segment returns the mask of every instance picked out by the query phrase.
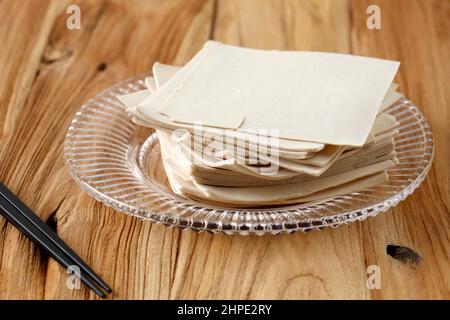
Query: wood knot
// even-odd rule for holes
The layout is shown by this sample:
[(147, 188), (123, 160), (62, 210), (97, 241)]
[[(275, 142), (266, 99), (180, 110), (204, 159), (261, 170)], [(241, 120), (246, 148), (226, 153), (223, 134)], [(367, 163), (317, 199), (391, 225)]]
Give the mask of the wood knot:
[(97, 71), (101, 72), (105, 70), (106, 70), (107, 66), (107, 63), (105, 62), (101, 62), (97, 67)]
[(50, 46), (48, 46), (45, 50), (43, 55), (42, 58), (42, 62), (48, 64), (49, 64), (65, 59), (69, 57), (73, 54), (73, 50), (68, 48), (57, 48)]
[(411, 249), (403, 246), (391, 245), (387, 245), (386, 250), (387, 254), (397, 260), (401, 261), (401, 262), (409, 264), (414, 267), (418, 265), (422, 260), (421, 256)]
[(57, 227), (58, 221), (56, 215), (56, 211), (52, 213), (51, 213), (45, 222), (52, 230), (56, 232), (57, 231)]

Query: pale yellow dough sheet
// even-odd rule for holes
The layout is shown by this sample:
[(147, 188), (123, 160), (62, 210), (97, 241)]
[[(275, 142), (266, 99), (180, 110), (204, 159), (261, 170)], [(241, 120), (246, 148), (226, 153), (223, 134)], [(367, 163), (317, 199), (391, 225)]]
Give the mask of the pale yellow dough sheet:
[[(316, 156), (306, 160), (306, 164), (311, 164), (315, 166), (322, 166), (322, 168), (312, 168), (304, 163), (298, 163), (280, 158), (278, 165), (284, 168), (288, 169), (288, 171), (284, 170), (277, 176), (282, 178), (291, 176), (293, 172), (308, 173), (306, 174), (320, 175), (327, 170), (329, 166), (331, 166), (333, 159), (337, 159), (337, 157), (343, 150), (330, 145), (324, 150), (325, 152), (327, 148), (334, 147), (334, 151), (327, 156), (321, 157), (322, 152), (316, 153)], [(380, 130), (387, 127), (390, 130), (392, 123), (396, 124), (395, 120), (391, 116), (383, 115), (378, 116), (374, 126), (375, 128), (374, 132), (378, 134)], [(235, 162), (224, 162), (225, 166), (221, 168), (236, 168)], [(258, 169), (250, 169), (253, 175), (259, 175)], [(212, 167), (220, 168), (221, 164), (213, 164)], [(245, 163), (245, 159), (240, 158), (241, 163)], [(239, 170), (248, 173), (248, 169), (241, 170)], [(314, 161), (315, 158), (317, 162)]]
[[(269, 139), (258, 140), (251, 135), (244, 135), (240, 130), (224, 132), (221, 128), (203, 128), (211, 137), (226, 137), (234, 139), (234, 149), (224, 148), (217, 144), (217, 156), (204, 155), (198, 147), (191, 149), (187, 139), (205, 144), (208, 140), (193, 135), (194, 126), (190, 123), (179, 123), (153, 105), (153, 111), (149, 108), (147, 113), (142, 112), (142, 108), (152, 105), (155, 97), (177, 77), (190, 77), (192, 72), (202, 61), (202, 56), (198, 55), (183, 68), (155, 63), (153, 67), (154, 77), (144, 78), (147, 89), (117, 97), (125, 105), (130, 116), (135, 123), (156, 128), (160, 143), (164, 166), (172, 189), (177, 193), (192, 199), (207, 200), (217, 204), (244, 207), (280, 205), (318, 200), (367, 188), (388, 181), (387, 170), (396, 164), (393, 139), (398, 133), (398, 121), (393, 117), (382, 112), (403, 96), (397, 92), (398, 84), (389, 84), (381, 102), (375, 110), (375, 119), (362, 146), (335, 145), (285, 138), (279, 138), (279, 158), (277, 164), (281, 169), (274, 175), (261, 175), (261, 162), (254, 165), (244, 165), (250, 156), (255, 156), (254, 150), (261, 146), (270, 148), (274, 145)], [(177, 129), (184, 129), (183, 140), (172, 141), (171, 132)], [(263, 163), (273, 159), (256, 154)], [(176, 96), (179, 88), (175, 86), (173, 92)], [(211, 43), (211, 47), (215, 47), (217, 43)]]
[[(277, 177), (289, 177), (296, 173), (303, 173), (316, 176), (322, 175), (338, 158), (340, 154), (344, 151), (344, 147), (328, 146), (311, 158), (299, 161), (291, 161), (281, 158), (277, 159), (271, 158), (265, 158), (267, 162), (272, 161), (272, 164), (288, 170), (282, 170), (274, 176)], [(259, 175), (259, 168), (247, 167), (243, 164), (247, 163), (245, 158), (241, 157), (235, 152), (234, 157), (220, 160), (209, 155), (200, 149), (192, 150), (191, 147), (180, 145), (186, 158), (196, 160), (196, 164), (190, 164), (195, 168), (203, 168), (197, 164), (200, 163), (210, 167), (232, 170), (237, 170), (241, 172), (246, 172), (250, 171), (255, 175)], [(378, 135), (388, 132), (396, 127), (397, 123), (393, 117), (383, 114), (378, 116), (374, 131)], [(174, 144), (168, 134), (164, 134), (161, 143)], [(330, 153), (325, 152), (331, 148)]]
[[(325, 147), (322, 145), (306, 142), (295, 142), (283, 139), (279, 139), (279, 155), (284, 158), (301, 159), (309, 158), (313, 153), (319, 151)], [(142, 115), (138, 114), (135, 108), (136, 103), (131, 103), (121, 99), (129, 108), (129, 112), (132, 116), (133, 121), (140, 125), (161, 128), (166, 128), (166, 130), (173, 130), (177, 128), (177, 126), (169, 126), (165, 123), (151, 123), (142, 119)], [(163, 73), (162, 79), (167, 80), (180, 68), (162, 64), (155, 64), (154, 70), (155, 78), (158, 78), (158, 73)], [(243, 143), (243, 139), (240, 139), (238, 131), (230, 137), (237, 141), (239, 146), (245, 145), (249, 149), (256, 149), (259, 144), (248, 140), (247, 143)], [(163, 83), (160, 78), (160, 81), (148, 77), (146, 82), (157, 83)], [(258, 141), (261, 146), (270, 148), (265, 141)], [(370, 134), (366, 142), (369, 142), (373, 140), (373, 134)], [(223, 133), (212, 132), (212, 134), (220, 135)], [(299, 149), (306, 150), (311, 150), (309, 151), (294, 151)], [(164, 118), (162, 115), (156, 115), (157, 117)], [(397, 85), (393, 85), (394, 90)], [(244, 137), (248, 138), (249, 134)], [(149, 95), (146, 99), (150, 99)], [(192, 128), (188, 129), (192, 132)], [(156, 85), (156, 90), (159, 88)], [(208, 132), (205, 132), (205, 137)]]
[[(178, 173), (184, 176), (189, 176), (199, 182), (212, 185), (235, 186), (267, 185), (284, 184), (300, 181), (312, 180), (317, 178), (310, 175), (295, 173), (267, 177), (247, 172), (243, 170), (239, 170), (236, 166), (230, 165), (224, 169), (210, 167), (199, 165), (194, 165), (182, 155), (174, 153), (170, 155), (176, 159), (180, 170)], [(321, 177), (352, 170), (359, 167), (372, 164), (386, 160), (390, 160), (395, 158), (395, 154), (393, 151), (393, 144), (390, 142), (382, 146), (366, 150), (351, 157), (343, 158), (338, 161), (329, 168)], [(166, 149), (172, 152), (169, 145)]]
[[(209, 157), (205, 157), (194, 152), (190, 149), (181, 147), (173, 144), (167, 134), (157, 130), (160, 143), (164, 145), (173, 158), (182, 164), (187, 175), (195, 177), (202, 176), (204, 177), (210, 174), (217, 174), (216, 178), (221, 176), (232, 175), (235, 173), (246, 176), (250, 176), (259, 179), (275, 181), (286, 180), (291, 179), (302, 174), (312, 176), (316, 176), (319, 170), (321, 174), (332, 172), (336, 172), (336, 169), (343, 170), (349, 170), (353, 167), (357, 166), (367, 160), (393, 151), (393, 144), (392, 139), (383, 141), (378, 144), (373, 143), (365, 147), (347, 152), (338, 159), (340, 160), (322, 169), (317, 169), (318, 171), (314, 171), (309, 167), (305, 167), (300, 171), (294, 171), (283, 168), (274, 171), (245, 165), (238, 163), (233, 159), (221, 161), (215, 161)], [(391, 158), (396, 156), (392, 154)]]
[[(155, 93), (157, 90), (157, 86), (154, 77), (146, 77), (144, 81), (147, 88), (151, 93)], [(144, 101), (144, 100), (140, 102), (140, 103)]]
[[(326, 166), (328, 164), (340, 154), (344, 151), (345, 147), (329, 145), (326, 145), (324, 149), (307, 157), (304, 157), (300, 159), (293, 159), (285, 158), (281, 152), (279, 153), (278, 166), (295, 171), (299, 171), (296, 168), (298, 164), (309, 165), (320, 167)], [(275, 160), (273, 157), (263, 155), (265, 154), (255, 152), (251, 150), (244, 150), (238, 147), (236, 148), (224, 146), (219, 143), (217, 147), (227, 148), (231, 149), (229, 153), (233, 156), (228, 156), (227, 152), (223, 153), (225, 159), (229, 159), (236, 157), (242, 163), (246, 163), (249, 156), (253, 159), (259, 158), (262, 163), (268, 163)], [(398, 124), (394, 117), (384, 114), (379, 114), (376, 119), (372, 130), (374, 135), (373, 143), (375, 136), (379, 136), (396, 128)], [(193, 147), (197, 147), (197, 151), (204, 152), (203, 145), (192, 143)], [(223, 154), (220, 151), (219, 154)]]
[(290, 184), (269, 186), (245, 187), (219, 187), (200, 184), (188, 177), (186, 180), (174, 173), (172, 168), (177, 166), (176, 162), (171, 159), (167, 155), (166, 151), (162, 146), (162, 151), (164, 159), (164, 165), (171, 185), (177, 193), (190, 194), (214, 201), (237, 204), (256, 203), (260, 205), (277, 203), (307, 196), (323, 190), (341, 185), (363, 177), (369, 176), (383, 171), (395, 165), (394, 162), (390, 160), (383, 161), (375, 164), (331, 176)]
[[(117, 97), (128, 107), (128, 112), (133, 121), (137, 124), (169, 131), (180, 129), (184, 129), (194, 134), (194, 127), (191, 125), (183, 125), (172, 123), (167, 116), (163, 115), (156, 111), (152, 113), (144, 114), (139, 113), (137, 108), (138, 104), (132, 103), (125, 103), (130, 101), (124, 96)], [(244, 132), (227, 132), (225, 133), (221, 130), (205, 127), (202, 136), (216, 136), (218, 140), (235, 141), (240, 145), (244, 145), (248, 148), (256, 148), (260, 145), (267, 147), (271, 147), (271, 140), (259, 138), (255, 134)], [(294, 141), (279, 138), (277, 141), (280, 154), (287, 153), (296, 158), (302, 158), (309, 152), (317, 152), (324, 148), (323, 144), (301, 141)], [(162, 79), (156, 80), (153, 78), (148, 78), (151, 83), (163, 83), (163, 79), (168, 79), (180, 68), (168, 65), (159, 64), (154, 68), (155, 78), (157, 78), (160, 71), (164, 73)], [(138, 103), (145, 104), (151, 97), (151, 93)], [(156, 84), (156, 91), (159, 88)]]
[[(208, 42), (190, 62), (180, 70), (151, 97), (147, 104), (136, 107), (141, 114), (151, 113), (157, 110), (177, 122), (192, 124), (200, 121), (204, 125), (220, 128), (227, 128), (239, 130), (277, 128), (280, 132), (280, 137), (297, 141), (310, 141), (329, 144), (362, 146), (366, 140), (378, 110), (399, 66), (399, 62), (339, 54), (312, 52), (266, 51), (229, 46), (214, 42)], [(278, 106), (277, 112), (273, 112), (274, 106)]]
[(244, 203), (242, 202), (226, 202), (214, 201), (211, 199), (203, 196), (194, 190), (190, 190), (179, 188), (179, 185), (172, 186), (174, 192), (191, 199), (199, 201), (207, 201), (214, 205), (227, 207), (227, 206), (243, 208), (263, 207), (285, 205), (309, 202), (316, 202), (320, 200), (328, 199), (336, 196), (348, 194), (352, 192), (359, 191), (372, 187), (384, 184), (388, 182), (389, 178), (387, 173), (384, 171), (373, 175), (354, 180), (344, 184), (322, 190), (306, 196), (292, 199), (268, 202), (255, 202), (253, 203), (248, 201)]
[(143, 90), (124, 95), (117, 96), (120, 101), (126, 106), (129, 108), (133, 108), (150, 96), (151, 96), (152, 92), (147, 89)]
[[(318, 177), (303, 174), (293, 174), (287, 177), (278, 179), (268, 179), (265, 177), (249, 175), (241, 172), (207, 167), (192, 166), (190, 161), (179, 160), (180, 168), (185, 175), (192, 176), (196, 181), (207, 184), (216, 185), (240, 186), (251, 185), (267, 185), (282, 184), (315, 179)], [(350, 156), (341, 156), (338, 161), (331, 166), (321, 177), (352, 170), (359, 167), (386, 160), (391, 160), (395, 161), (394, 145), (392, 141), (387, 141), (379, 145), (375, 145)]]

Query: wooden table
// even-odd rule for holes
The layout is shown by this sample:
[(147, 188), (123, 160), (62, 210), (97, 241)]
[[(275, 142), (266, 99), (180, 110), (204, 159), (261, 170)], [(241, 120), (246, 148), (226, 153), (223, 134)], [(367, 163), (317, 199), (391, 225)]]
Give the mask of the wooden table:
[[(298, 1), (236, 0), (62, 1), (28, 0), (24, 1), (2, 0), (0, 4), (0, 122), (1, 128), (0, 179), (17, 194), (36, 212), (113, 287), (112, 299), (173, 299), (184, 298), (228, 299), (281, 299), (328, 298), (347, 299), (450, 298), (450, 190), (449, 122), (450, 118), (450, 39), (450, 0), (332, 0)], [(436, 155), (433, 167), (424, 183), (413, 195), (389, 212), (359, 223), (318, 232), (273, 236), (230, 236), (179, 230), (143, 222), (115, 211), (96, 201), (80, 189), (70, 178), (63, 164), (62, 145), (68, 124), (82, 103), (99, 91), (124, 78), (149, 70), (155, 61), (184, 64), (208, 38), (254, 48), (336, 51), (400, 60), (402, 64), (397, 78), (401, 91), (421, 108), (434, 132)], [(0, 219), (0, 298), (53, 299), (96, 299), (95, 295), (83, 286), (78, 290), (69, 290), (66, 285), (67, 272), (54, 261), (43, 254), (11, 225)], [(415, 266), (393, 258), (385, 252), (388, 244), (405, 246), (419, 254), (423, 260)], [(75, 3), (81, 8), (81, 29), (66, 29), (67, 5)], [(372, 3), (381, 8), (381, 30), (366, 28), (367, 8)], [(366, 283), (370, 264), (379, 266), (381, 273), (381, 289), (368, 290)]]

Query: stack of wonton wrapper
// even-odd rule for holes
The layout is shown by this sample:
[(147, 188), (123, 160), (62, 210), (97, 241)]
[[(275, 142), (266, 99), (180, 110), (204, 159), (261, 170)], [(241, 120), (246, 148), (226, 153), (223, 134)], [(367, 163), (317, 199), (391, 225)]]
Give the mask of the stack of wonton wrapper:
[(282, 205), (320, 200), (361, 190), (385, 183), (389, 180), (387, 170), (397, 164), (393, 138), (398, 134), (396, 118), (383, 112), (401, 97), (392, 81), (399, 67), (399, 62), (349, 55), (317, 52), (269, 51), (244, 48), (209, 41), (183, 68), (157, 63), (153, 65), (153, 76), (145, 79), (147, 89), (118, 97), (127, 108), (128, 114), (136, 124), (156, 129), (166, 174), (174, 192), (187, 198), (235, 207), (248, 207)]

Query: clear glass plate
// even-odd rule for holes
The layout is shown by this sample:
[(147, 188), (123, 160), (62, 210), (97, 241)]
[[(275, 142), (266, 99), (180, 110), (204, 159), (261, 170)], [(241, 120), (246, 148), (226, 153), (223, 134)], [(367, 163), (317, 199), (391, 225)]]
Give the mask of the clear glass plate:
[(124, 106), (118, 100), (116, 96), (144, 89), (144, 78), (149, 75), (142, 74), (121, 82), (99, 94), (82, 106), (69, 127), (64, 146), (65, 161), (71, 175), (80, 186), (98, 200), (118, 210), (140, 218), (171, 226), (231, 234), (258, 234), (303, 231), (333, 227), (374, 216), (396, 205), (414, 191), (422, 182), (430, 168), (434, 153), (433, 139), (430, 127), (417, 107), (405, 99), (388, 109), (388, 113), (396, 117), (400, 124), (400, 134), (395, 140), (395, 149), (400, 163), (389, 171), (390, 181), (386, 184), (320, 201), (272, 208), (245, 209), (220, 207), (186, 199), (175, 194), (170, 189), (161, 161), (158, 140), (151, 129), (137, 126), (128, 119)]

